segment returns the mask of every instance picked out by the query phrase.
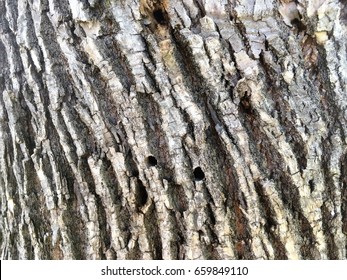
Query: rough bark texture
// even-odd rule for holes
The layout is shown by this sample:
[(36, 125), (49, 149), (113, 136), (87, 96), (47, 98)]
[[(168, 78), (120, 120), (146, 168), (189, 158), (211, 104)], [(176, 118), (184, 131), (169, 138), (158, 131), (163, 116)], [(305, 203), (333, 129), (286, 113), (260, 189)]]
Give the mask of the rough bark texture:
[(1, 258), (6, 259), (301, 259), (345, 259), (347, 226), (347, 48), (347, 4), (345, 0), (218, 0), (58, 0), (0, 0), (0, 194), (1, 198), (0, 239)]

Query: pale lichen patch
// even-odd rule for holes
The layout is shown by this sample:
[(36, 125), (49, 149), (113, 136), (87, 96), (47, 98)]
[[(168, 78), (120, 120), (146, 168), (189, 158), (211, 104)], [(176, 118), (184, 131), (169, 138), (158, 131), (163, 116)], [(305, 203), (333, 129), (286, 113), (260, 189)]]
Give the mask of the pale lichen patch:
[(316, 33), (315, 31), (315, 36), (317, 43), (322, 45), (323, 44), (329, 39), (328, 34), (326, 31), (317, 31)]

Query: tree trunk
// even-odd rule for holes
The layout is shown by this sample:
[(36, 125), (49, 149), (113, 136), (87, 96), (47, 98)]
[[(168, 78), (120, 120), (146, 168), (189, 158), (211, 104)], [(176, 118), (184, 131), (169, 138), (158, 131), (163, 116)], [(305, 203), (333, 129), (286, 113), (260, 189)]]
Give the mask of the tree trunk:
[(347, 5), (345, 0), (175, 0), (40, 0), (0, 0), (0, 194), (1, 198), (0, 245), (2, 259), (347, 259), (347, 210)]

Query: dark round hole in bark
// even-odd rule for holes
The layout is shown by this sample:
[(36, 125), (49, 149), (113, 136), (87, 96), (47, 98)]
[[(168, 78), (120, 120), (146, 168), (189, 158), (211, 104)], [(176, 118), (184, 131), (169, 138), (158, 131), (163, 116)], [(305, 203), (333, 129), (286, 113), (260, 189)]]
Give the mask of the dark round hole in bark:
[(167, 21), (164, 11), (161, 9), (157, 9), (153, 11), (153, 15), (155, 19), (159, 24), (164, 25), (165, 25)]
[(296, 18), (292, 20), (291, 19), (291, 24), (296, 27), (299, 32), (305, 31), (307, 28), (306, 26), (300, 19)]
[(157, 164), (157, 159), (153, 156), (148, 156), (147, 161), (149, 166), (156, 166)]
[(194, 170), (194, 176), (196, 181), (200, 181), (204, 179), (205, 178), (205, 174), (204, 173), (200, 167), (196, 167)]

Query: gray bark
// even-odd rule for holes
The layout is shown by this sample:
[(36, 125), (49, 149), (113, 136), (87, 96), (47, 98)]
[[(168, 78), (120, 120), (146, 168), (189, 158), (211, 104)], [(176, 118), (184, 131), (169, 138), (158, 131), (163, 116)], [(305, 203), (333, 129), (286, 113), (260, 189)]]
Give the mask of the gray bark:
[(345, 0), (248, 0), (139, 0), (55, 0), (0, 0), (0, 252), (3, 259), (346, 259), (347, 209), (347, 125), (347, 5)]

